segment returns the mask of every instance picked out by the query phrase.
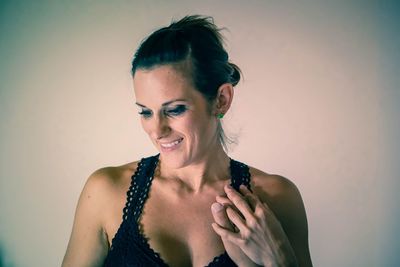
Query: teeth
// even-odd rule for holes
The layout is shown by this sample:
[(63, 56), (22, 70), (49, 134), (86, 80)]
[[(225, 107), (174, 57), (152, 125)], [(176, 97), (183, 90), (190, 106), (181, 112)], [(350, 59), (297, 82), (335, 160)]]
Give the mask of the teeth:
[(182, 141), (184, 139), (180, 139), (178, 140), (177, 140), (171, 143), (165, 144), (161, 144), (162, 148), (163, 147), (169, 148), (176, 145)]

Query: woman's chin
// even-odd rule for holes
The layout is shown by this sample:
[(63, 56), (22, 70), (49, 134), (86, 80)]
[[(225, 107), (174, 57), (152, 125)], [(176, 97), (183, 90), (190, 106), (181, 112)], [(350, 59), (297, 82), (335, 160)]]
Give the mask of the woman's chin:
[(164, 149), (159, 149), (160, 155), (160, 160), (164, 163), (162, 164), (169, 167), (167, 168), (171, 168), (175, 169), (183, 167), (185, 165), (186, 159), (185, 153), (182, 152), (184, 151), (173, 150), (175, 151), (168, 151), (170, 150), (165, 151)]

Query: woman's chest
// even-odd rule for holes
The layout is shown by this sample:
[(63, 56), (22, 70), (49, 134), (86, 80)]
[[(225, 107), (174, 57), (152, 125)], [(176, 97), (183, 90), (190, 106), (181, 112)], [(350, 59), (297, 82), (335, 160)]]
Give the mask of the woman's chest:
[(141, 233), (146, 237), (151, 248), (160, 254), (161, 258), (171, 266), (206, 266), (216, 256), (220, 255), (224, 252), (224, 248), (220, 238), (213, 230), (211, 226), (213, 219), (210, 207), (215, 198), (204, 198), (200, 200), (194, 200), (170, 201), (153, 196), (149, 198), (144, 206), (142, 214), (139, 223)]

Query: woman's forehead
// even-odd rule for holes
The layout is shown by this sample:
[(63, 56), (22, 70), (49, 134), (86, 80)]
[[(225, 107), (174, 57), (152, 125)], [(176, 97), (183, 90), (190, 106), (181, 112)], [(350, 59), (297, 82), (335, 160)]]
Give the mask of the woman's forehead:
[(148, 70), (143, 70), (141, 69), (136, 71), (134, 76), (133, 83), (137, 102), (147, 106), (146, 103), (156, 103), (160, 104), (177, 99), (184, 99), (188, 101), (196, 101), (201, 95), (192, 85), (190, 78), (184, 76), (182, 73), (172, 66), (168, 65), (164, 65)]
[(158, 66), (148, 69), (140, 69), (136, 70), (134, 77), (134, 81), (142, 83), (144, 82), (151, 83), (156, 83), (160, 82), (165, 83), (174, 83), (191, 84), (191, 78), (189, 70), (185, 70), (182, 66), (176, 64), (172, 65), (171, 63), (166, 65), (162, 65)]

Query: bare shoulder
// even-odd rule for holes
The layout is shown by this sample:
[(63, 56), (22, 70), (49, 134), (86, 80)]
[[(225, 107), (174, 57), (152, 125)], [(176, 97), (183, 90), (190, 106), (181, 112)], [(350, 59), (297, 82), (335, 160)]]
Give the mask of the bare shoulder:
[(119, 223), (119, 221), (122, 217), (122, 210), (126, 201), (126, 193), (131, 183), (131, 178), (137, 167), (138, 161), (133, 162), (118, 166), (109, 166), (98, 169), (89, 176), (82, 192), (81, 199), (88, 199), (85, 201), (91, 201), (93, 210), (98, 210), (102, 218), (98, 218), (103, 231), (112, 237), (114, 233), (113, 232)]
[(118, 184), (126, 174), (130, 174), (135, 171), (136, 167), (137, 167), (138, 161), (134, 161), (136, 162), (133, 162), (118, 166), (111, 166), (100, 168), (96, 170), (89, 176), (88, 181), (94, 181), (92, 182), (103, 184), (101, 183), (112, 184)]
[(101, 168), (94, 171), (88, 178), (85, 185), (85, 189), (94, 193), (98, 195), (107, 196), (114, 193), (118, 193), (122, 189), (126, 189), (126, 185), (130, 183), (130, 177), (135, 171), (138, 164), (138, 161), (133, 162), (118, 166), (110, 166)]
[(127, 196), (126, 194), (131, 184), (131, 178), (137, 167), (138, 161), (118, 166), (109, 166), (98, 169), (89, 176), (82, 191), (78, 205), (83, 205), (87, 213), (94, 213), (90, 220), (97, 220), (99, 227), (101, 228), (105, 235), (109, 245), (112, 237), (113, 237), (122, 219), (122, 211), (125, 205)]
[(269, 174), (253, 167), (249, 167), (251, 175), (251, 186), (255, 194), (264, 202), (269, 206), (281, 222), (284, 225), (293, 222), (294, 219), (303, 225), (306, 224), (305, 209), (301, 195), (296, 185), (289, 179), (276, 174)]
[(138, 164), (138, 161), (133, 162), (118, 166), (110, 166), (97, 169), (88, 177), (80, 197), (80, 201), (92, 202), (91, 209), (101, 211), (101, 218), (98, 218), (100, 224), (103, 230), (107, 230), (116, 212), (116, 207), (120, 208), (125, 202), (126, 194), (131, 182), (131, 176), (135, 171)]
[(261, 199), (269, 201), (273, 200), (275, 198), (296, 198), (300, 197), (300, 193), (296, 185), (290, 180), (280, 175), (274, 174), (270, 174), (262, 171), (256, 168), (248, 166), (250, 170), (251, 176), (251, 185), (255, 192)]

